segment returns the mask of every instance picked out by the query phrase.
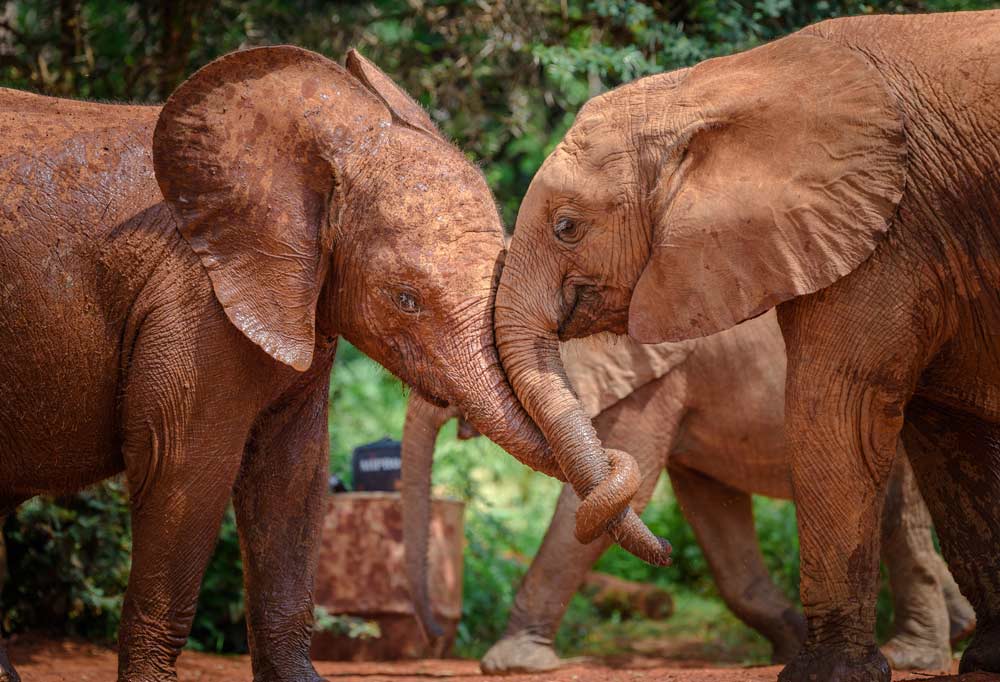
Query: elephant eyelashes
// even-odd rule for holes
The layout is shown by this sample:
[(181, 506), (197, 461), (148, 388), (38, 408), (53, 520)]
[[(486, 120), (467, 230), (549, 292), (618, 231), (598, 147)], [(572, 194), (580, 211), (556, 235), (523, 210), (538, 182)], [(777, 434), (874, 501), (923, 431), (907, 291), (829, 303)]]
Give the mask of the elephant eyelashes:
[(579, 241), (583, 234), (583, 230), (576, 221), (566, 217), (556, 220), (554, 227), (554, 234), (559, 241), (569, 244), (574, 244)]
[(400, 311), (409, 314), (415, 314), (420, 312), (420, 306), (415, 295), (409, 292), (401, 291), (395, 295), (395, 302)]

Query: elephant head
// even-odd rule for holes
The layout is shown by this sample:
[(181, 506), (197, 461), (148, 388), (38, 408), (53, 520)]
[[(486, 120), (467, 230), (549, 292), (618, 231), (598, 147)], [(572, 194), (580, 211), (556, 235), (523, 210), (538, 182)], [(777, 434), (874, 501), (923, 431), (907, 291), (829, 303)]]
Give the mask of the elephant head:
[[(302, 372), (311, 365), (315, 344), (342, 335), (437, 406), (454, 405), (483, 433), (530, 467), (565, 480), (545, 440), (513, 394), (497, 357), (493, 334), (493, 306), (504, 250), (502, 226), (491, 194), (479, 170), (442, 136), (424, 111), (375, 66), (351, 50), (345, 68), (309, 51), (286, 46), (239, 51), (209, 64), (180, 86), (164, 105), (154, 133), (153, 158), (156, 178), (182, 235), (202, 263), (224, 313), (236, 328), (275, 360)], [(635, 540), (652, 544), (656, 540), (643, 526)]]
[(234, 326), (275, 360), (302, 372), (311, 366), (315, 344), (342, 335), (435, 404), (457, 404), (482, 431), (532, 467), (562, 478), (543, 438), (511, 392), (496, 355), (492, 327), (493, 302), (504, 246), (496, 205), (479, 170), (442, 136), (423, 110), (378, 69), (355, 51), (348, 53), (346, 68), (310, 51), (288, 46), (239, 51), (209, 64), (180, 86), (164, 105), (154, 133), (155, 175), (182, 235), (206, 269), (219, 304)]
[[(871, 254), (890, 223), (903, 190), (906, 154), (902, 119), (885, 82), (860, 54), (818, 37), (795, 35), (747, 52), (705, 62), (692, 68), (642, 79), (591, 100), (534, 178), (521, 205), (496, 299), (495, 326), (499, 354), (517, 396), (546, 436), (575, 489), (587, 491), (608, 468), (607, 456), (566, 380), (556, 342), (603, 331), (630, 336), (643, 344), (709, 335), (762, 313), (784, 300), (817, 291), (851, 272)], [(592, 530), (578, 515), (577, 537)]]

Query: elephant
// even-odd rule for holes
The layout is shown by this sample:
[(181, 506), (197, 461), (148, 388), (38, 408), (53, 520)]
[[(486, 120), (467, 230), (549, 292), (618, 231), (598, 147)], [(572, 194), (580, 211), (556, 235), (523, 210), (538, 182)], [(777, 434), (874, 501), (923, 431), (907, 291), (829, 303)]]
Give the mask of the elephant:
[[(707, 336), (776, 308), (787, 351), (785, 426), (801, 545), (801, 597), (809, 631), (803, 647), (779, 675), (782, 681), (887, 682), (891, 672), (874, 639), (879, 533), (887, 483), (901, 439), (953, 575), (977, 613), (977, 631), (960, 662), (962, 672), (1000, 670), (1000, 396), (1000, 181), (1000, 11), (924, 15), (847, 17), (826, 21), (753, 49), (629, 83), (590, 100), (534, 177), (521, 203), (495, 302), (495, 338), (502, 364), (517, 396), (546, 437), (575, 490), (585, 490), (609, 469), (609, 458), (565, 377), (557, 342), (604, 331), (650, 344)], [(578, 513), (575, 534), (586, 543), (602, 528)]]
[[(792, 484), (783, 433), (785, 350), (774, 312), (698, 341), (643, 346), (624, 338), (619, 343), (572, 341), (559, 348), (568, 378), (603, 442), (636, 455), (644, 478), (633, 503), (641, 513), (663, 469), (667, 470), (676, 497), (702, 548), (721, 595), (732, 612), (771, 642), (774, 662), (787, 662), (798, 651), (805, 633), (805, 620), (770, 578), (755, 539), (751, 493), (790, 500)], [(884, 512), (882, 557), (888, 570), (894, 598), (895, 632), (883, 648), (894, 669), (950, 670), (952, 642), (968, 635), (975, 625), (972, 611), (933, 545), (930, 518), (904, 458), (899, 459)], [(504, 637), (491, 648), (480, 663), (486, 674), (547, 671), (561, 665), (552, 643), (572, 595), (580, 588), (588, 571), (610, 544), (606, 536), (585, 546), (575, 541), (572, 528), (578, 501), (571, 488), (564, 486), (545, 538), (517, 592)], [(454, 407), (438, 408), (413, 395), (409, 402), (404, 432), (402, 487), (406, 565), (416, 612), (427, 634), (439, 632), (428, 598), (427, 572), (430, 477), (436, 438), (443, 423), (462, 414)], [(459, 438), (468, 438), (476, 433), (472, 426), (460, 420)]]
[[(346, 54), (346, 67), (295, 46), (279, 46), (231, 52), (197, 71), (160, 106), (110, 105), (50, 98), (0, 89), (0, 413), (0, 517), (35, 495), (68, 493), (124, 471), (130, 493), (134, 551), (119, 635), (119, 681), (176, 680), (175, 660), (189, 633), (201, 578), (229, 500), (233, 499), (246, 571), (248, 636), (255, 680), (318, 680), (309, 658), (313, 581), (328, 468), (328, 385), (338, 337), (344, 337), (435, 404), (459, 406), (477, 428), (530, 466), (565, 480), (549, 446), (512, 393), (496, 354), (491, 313), (504, 249), (497, 207), (479, 169), (442, 135), (425, 112), (385, 74), (354, 50)], [(630, 540), (659, 548), (662, 544), (630, 512)], [(0, 645), (0, 682), (17, 682), (17, 675)], [(614, 496), (620, 483), (609, 478), (601, 489)]]

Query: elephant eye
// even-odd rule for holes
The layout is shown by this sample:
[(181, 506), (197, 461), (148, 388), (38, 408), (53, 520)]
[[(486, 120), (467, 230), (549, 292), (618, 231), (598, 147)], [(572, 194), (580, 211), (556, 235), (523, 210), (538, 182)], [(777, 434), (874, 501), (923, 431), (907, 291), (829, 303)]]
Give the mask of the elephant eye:
[(554, 227), (554, 234), (559, 241), (570, 244), (576, 243), (583, 235), (583, 229), (577, 222), (564, 216), (556, 221)]
[(415, 295), (406, 291), (398, 291), (395, 297), (395, 302), (398, 308), (403, 312), (409, 314), (415, 314), (420, 312), (420, 305)]

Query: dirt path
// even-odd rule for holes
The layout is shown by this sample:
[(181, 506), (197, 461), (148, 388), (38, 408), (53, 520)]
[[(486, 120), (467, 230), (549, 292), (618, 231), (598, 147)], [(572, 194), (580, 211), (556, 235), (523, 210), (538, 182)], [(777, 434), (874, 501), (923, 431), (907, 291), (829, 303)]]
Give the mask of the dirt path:
[[(487, 678), (479, 673), (477, 662), (462, 660), (428, 660), (394, 663), (316, 662), (318, 672), (332, 682), (355, 680), (363, 682), (429, 682), (437, 679), (452, 682), (487, 682), (500, 680), (510, 682), (773, 682), (780, 667), (734, 668), (713, 667), (703, 662), (684, 662), (642, 657), (631, 657), (607, 661), (579, 662), (552, 673)], [(109, 649), (77, 641), (52, 641), (32, 638), (15, 640), (10, 647), (10, 656), (25, 682), (106, 682), (115, 678), (117, 656)], [(247, 656), (222, 656), (185, 652), (179, 660), (179, 682), (247, 682), (252, 678)], [(943, 677), (910, 673), (894, 675), (894, 680), (973, 682), (998, 682), (1000, 675), (979, 674)]]

